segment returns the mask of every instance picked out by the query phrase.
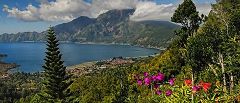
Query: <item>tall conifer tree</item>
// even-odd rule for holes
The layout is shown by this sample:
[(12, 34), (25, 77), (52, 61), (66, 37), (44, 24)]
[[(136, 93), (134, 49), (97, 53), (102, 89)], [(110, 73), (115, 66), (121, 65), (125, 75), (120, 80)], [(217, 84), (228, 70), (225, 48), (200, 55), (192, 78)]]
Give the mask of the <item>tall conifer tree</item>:
[(44, 90), (43, 92), (45, 93), (44, 97), (47, 101), (52, 102), (62, 102), (60, 103), (66, 102), (67, 99), (66, 98), (70, 96), (69, 89), (67, 88), (71, 85), (72, 81), (70, 81), (70, 75), (67, 74), (65, 70), (66, 70), (66, 68), (63, 63), (64, 63), (61, 59), (62, 55), (59, 50), (58, 45), (59, 47), (58, 41), (56, 38), (55, 32), (54, 32), (53, 28), (51, 28), (48, 30), (47, 41), (47, 50), (46, 54), (45, 63), (43, 67), (44, 69), (44, 83), (43, 81), (44, 86)]

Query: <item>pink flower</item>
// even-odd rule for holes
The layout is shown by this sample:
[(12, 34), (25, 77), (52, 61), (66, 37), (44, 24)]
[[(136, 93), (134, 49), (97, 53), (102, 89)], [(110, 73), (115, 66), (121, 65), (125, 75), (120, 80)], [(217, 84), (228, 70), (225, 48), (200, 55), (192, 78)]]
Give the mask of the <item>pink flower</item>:
[(162, 93), (162, 91), (158, 90), (155, 92), (157, 95), (161, 95)]
[(146, 77), (150, 75), (146, 72), (144, 72), (144, 76)]
[(149, 86), (151, 83), (151, 78), (150, 77), (146, 77), (144, 80), (146, 86)]
[(169, 81), (169, 83), (172, 87), (174, 84), (175, 78), (171, 78)]
[(137, 80), (137, 83), (140, 87), (142, 85), (143, 81), (141, 80)]
[(164, 78), (164, 74), (160, 73), (158, 73), (158, 76), (157, 74), (156, 79), (159, 81), (163, 81), (165, 77)]
[(153, 75), (155, 76), (152, 76), (152, 80), (155, 81), (157, 81), (157, 76)]
[(200, 89), (200, 86), (193, 86), (192, 89), (193, 93), (195, 93), (199, 91), (200, 91), (201, 87)]
[(172, 95), (172, 90), (167, 90), (166, 92), (166, 96), (168, 96)]

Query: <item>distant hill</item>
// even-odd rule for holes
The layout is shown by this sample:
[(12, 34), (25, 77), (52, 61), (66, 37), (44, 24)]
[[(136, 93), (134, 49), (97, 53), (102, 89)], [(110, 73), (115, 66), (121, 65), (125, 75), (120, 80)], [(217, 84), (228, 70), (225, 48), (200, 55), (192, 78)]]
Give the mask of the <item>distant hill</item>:
[[(57, 36), (60, 41), (83, 42), (107, 43), (125, 43), (135, 45), (149, 46), (149, 45), (158, 47), (166, 45), (167, 41), (171, 39), (174, 35), (174, 30), (179, 27), (172, 23), (165, 21), (144, 21), (138, 22), (132, 21), (128, 18), (134, 13), (135, 9), (125, 9), (123, 10), (111, 10), (98, 16), (97, 18), (90, 18), (83, 16), (75, 19), (67, 23), (60, 24), (55, 26), (54, 28), (57, 34)], [(0, 42), (11, 42), (34, 41), (45, 41), (45, 37), (46, 31), (40, 33), (34, 32), (25, 32), (14, 34), (4, 34), (0, 35)]]

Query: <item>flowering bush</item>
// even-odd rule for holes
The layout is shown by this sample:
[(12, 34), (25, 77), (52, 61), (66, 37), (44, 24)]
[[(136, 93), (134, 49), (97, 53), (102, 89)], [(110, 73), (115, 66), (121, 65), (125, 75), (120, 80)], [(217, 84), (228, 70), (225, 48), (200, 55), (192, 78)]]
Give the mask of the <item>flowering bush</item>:
[(161, 84), (162, 86), (167, 84), (171, 86), (175, 85), (174, 84), (175, 78), (171, 78), (167, 81), (164, 79), (166, 79), (164, 74), (159, 72), (159, 73), (152, 75), (148, 74), (150, 73), (144, 72), (143, 75), (137, 74), (134, 79), (137, 81), (137, 85), (140, 86), (145, 86), (149, 88), (150, 88), (152, 93), (155, 92), (156, 95), (162, 95), (164, 91), (166, 96), (170, 96), (172, 95), (172, 91), (173, 90), (169, 89), (165, 91), (161, 90), (160, 89)]
[[(205, 91), (203, 92), (208, 92), (208, 91), (211, 87), (211, 83), (201, 81), (197, 84), (199, 85), (196, 85), (192, 86), (192, 90), (194, 94), (195, 93), (201, 90), (202, 89)], [(184, 80), (185, 85), (187, 86), (191, 86), (192, 84), (192, 80), (188, 79)]]
[[(163, 73), (159, 73), (151, 75), (149, 73), (145, 72), (142, 74), (144, 75), (138, 74), (135, 76), (135, 80), (137, 81), (138, 86), (146, 86), (150, 88), (150, 89), (154, 88), (155, 92), (155, 94), (160, 95), (161, 95), (163, 91), (161, 90), (159, 90), (161, 85), (163, 86), (164, 85), (169, 85), (169, 89), (165, 91), (166, 96), (170, 96), (172, 94), (172, 90), (170, 89), (173, 89), (174, 83), (176, 79), (177, 78), (170, 78), (169, 80), (165, 80), (165, 75)], [(201, 81), (196, 85), (192, 86), (192, 80), (188, 79), (184, 80), (184, 82), (185, 86), (190, 87), (191, 87), (193, 93), (195, 93), (201, 90), (205, 91), (203, 92), (208, 92), (208, 91), (211, 87), (211, 83)]]
[[(192, 80), (188, 79), (187, 79), (180, 81), (175, 79), (177, 78), (166, 78), (168, 77), (164, 74), (159, 72), (159, 73), (152, 74), (145, 72), (141, 74), (137, 74), (134, 76), (134, 80), (137, 86), (137, 87), (140, 91), (142, 96), (140, 97), (145, 99), (141, 99), (144, 100), (148, 99), (147, 100), (149, 101), (142, 101), (145, 102), (187, 102), (192, 101), (192, 94), (194, 97), (193, 101), (196, 102), (201, 102), (206, 103), (220, 101), (218, 102), (230, 101), (234, 101), (228, 98), (233, 97), (234, 96), (225, 96), (222, 91), (221, 86), (218, 81), (215, 86), (211, 83), (202, 81), (198, 82), (193, 85), (192, 84)], [(179, 84), (175, 84), (176, 81)]]

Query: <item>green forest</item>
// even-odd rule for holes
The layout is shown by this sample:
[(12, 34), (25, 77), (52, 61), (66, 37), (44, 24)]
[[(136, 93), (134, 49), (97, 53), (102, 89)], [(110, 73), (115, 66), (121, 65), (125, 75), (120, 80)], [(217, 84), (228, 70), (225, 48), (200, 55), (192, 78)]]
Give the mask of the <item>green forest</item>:
[(100, 72), (83, 75), (79, 77), (75, 77), (66, 72), (66, 67), (63, 65), (62, 56), (58, 48), (59, 44), (53, 28), (49, 28), (47, 35), (47, 49), (44, 66), (44, 72), (40, 73), (12, 73), (8, 79), (0, 79), (0, 103), (87, 103), (186, 103), (190, 102), (195, 103), (235, 103), (240, 102), (240, 29), (240, 0), (217, 0), (217, 4), (212, 4), (212, 9), (208, 16), (203, 15), (198, 12), (195, 5), (192, 0), (184, 0), (178, 7), (171, 18), (171, 21), (182, 26), (174, 31), (174, 37), (166, 50), (154, 57), (150, 57), (140, 60), (129, 66), (121, 66), (114, 68), (101, 70)]

